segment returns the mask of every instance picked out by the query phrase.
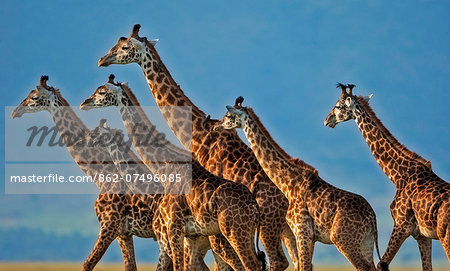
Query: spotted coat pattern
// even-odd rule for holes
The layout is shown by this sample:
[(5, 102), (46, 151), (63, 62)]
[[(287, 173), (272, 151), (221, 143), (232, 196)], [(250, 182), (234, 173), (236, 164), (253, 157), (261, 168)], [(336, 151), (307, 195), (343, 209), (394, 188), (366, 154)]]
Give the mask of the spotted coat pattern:
[[(99, 235), (92, 252), (82, 266), (82, 270), (93, 270), (95, 266), (100, 260), (113, 240), (117, 239), (123, 254), (126, 271), (137, 270), (134, 253), (133, 242), (133, 235), (145, 238), (156, 238), (152, 228), (152, 219), (154, 212), (149, 204), (155, 199), (151, 198), (143, 200), (134, 195), (116, 194), (109, 193), (108, 191), (124, 191), (122, 187), (105, 186), (103, 183), (95, 182), (101, 191), (95, 203), (95, 211), (101, 227)], [(49, 111), (52, 116), (60, 135), (73, 135), (81, 138), (87, 134), (88, 129), (73, 111), (58, 90), (46, 84), (48, 77), (43, 75), (39, 84), (21, 103), (14, 111), (12, 117), (20, 117), (25, 113), (32, 113), (44, 110)], [(78, 147), (65, 141), (68, 151), (86, 175), (92, 177), (99, 174), (119, 174), (107, 151), (103, 149), (96, 149), (84, 147)], [(103, 162), (98, 164), (87, 164), (87, 161)]]
[(432, 270), (431, 247), (431, 239), (439, 239), (450, 261), (450, 184), (440, 178), (432, 171), (430, 163), (398, 142), (377, 117), (367, 102), (371, 98), (352, 95), (353, 85), (349, 85), (349, 91), (345, 85), (340, 84), (342, 91), (340, 98), (323, 123), (333, 128), (337, 124), (351, 119), (355, 120), (373, 155), (383, 171), (389, 177), (396, 187), (396, 194), (390, 206), (391, 214), (394, 220), (394, 227), (390, 237), (388, 246), (380, 262), (379, 267), (390, 264), (402, 244), (407, 237), (412, 236), (417, 240), (421, 257), (423, 270)]
[(104, 56), (99, 61), (98, 66), (108, 66), (112, 64), (121, 64), (136, 63), (140, 65), (157, 104), (161, 108), (165, 106), (190, 106), (192, 110), (192, 126), (177, 122), (177, 111), (163, 112), (164, 117), (175, 134), (187, 150), (192, 150), (195, 159), (209, 171), (214, 174), (244, 185), (252, 190), (257, 186), (256, 198), (261, 212), (261, 234), (260, 238), (270, 262), (270, 270), (285, 270), (289, 264), (283, 252), (281, 241), (282, 239), (295, 266), (298, 264), (295, 238), (285, 218), (288, 207), (288, 202), (286, 198), (268, 178), (258, 163), (255, 157), (249, 148), (239, 137), (235, 131), (214, 132), (212, 128), (215, 121), (211, 120), (197, 107), (185, 95), (178, 84), (174, 80), (160, 58), (154, 46), (155, 41), (149, 41), (144, 37), (138, 37), (139, 25), (135, 25), (129, 38), (120, 38), (116, 45)]
[(266, 173), (278, 188), (282, 191), (289, 201), (289, 209), (286, 218), (296, 237), (297, 243), (299, 263), (298, 270), (311, 270), (314, 245), (316, 241), (328, 244), (334, 244), (337, 248), (351, 263), (358, 270), (375, 270), (373, 259), (373, 248), (375, 243), (378, 251), (376, 216), (368, 202), (362, 197), (356, 194), (342, 190), (326, 182), (320, 178), (316, 169), (297, 158), (295, 159), (288, 155), (274, 140), (251, 108), (241, 106), (243, 99), (239, 97), (234, 107), (227, 106), (229, 111), (216, 126), (215, 130), (242, 128), (256, 157)]
[[(166, 195), (160, 204), (159, 213), (161, 218), (158, 222), (165, 226), (163, 231), (157, 231), (158, 240), (169, 256), (173, 259), (175, 269), (179, 271), (183, 257), (183, 237), (185, 243), (189, 248), (198, 250), (189, 252), (199, 256), (204, 254), (205, 245), (197, 242), (200, 236), (212, 236), (211, 244), (214, 252), (223, 258), (235, 270), (257, 270), (261, 268), (261, 264), (255, 252), (254, 241), (254, 235), (259, 223), (259, 212), (257, 204), (247, 187), (220, 178), (205, 170), (195, 159), (192, 164), (192, 191), (186, 195)], [(129, 134), (133, 138), (132, 142), (143, 161), (148, 161), (147, 165), (150, 170), (161, 170), (160, 166), (156, 168), (150, 161), (157, 161), (162, 157), (167, 158), (184, 156), (188, 157), (182, 161), (191, 160), (191, 153), (172, 145), (169, 141), (162, 144), (139, 144), (138, 139), (159, 133), (141, 108), (136, 98), (126, 84), (115, 84), (111, 83), (98, 87), (93, 95), (82, 103), (83, 109), (115, 106), (119, 109), (125, 126)], [(189, 264), (185, 268), (192, 270), (199, 270), (199, 266), (205, 266), (201, 259), (188, 256), (195, 262), (185, 261)], [(171, 253), (166, 247), (170, 247)], [(176, 155), (169, 153), (173, 151)]]

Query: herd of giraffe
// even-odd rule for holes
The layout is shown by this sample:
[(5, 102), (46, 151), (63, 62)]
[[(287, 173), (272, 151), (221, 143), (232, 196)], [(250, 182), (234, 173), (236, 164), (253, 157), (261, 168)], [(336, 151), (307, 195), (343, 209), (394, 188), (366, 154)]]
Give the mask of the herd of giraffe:
[[(385, 254), (379, 254), (376, 216), (370, 204), (361, 196), (338, 188), (324, 181), (314, 167), (297, 158), (293, 158), (276, 143), (251, 107), (242, 106), (243, 98), (239, 96), (222, 119), (212, 119), (192, 103), (172, 77), (160, 58), (155, 48), (156, 41), (138, 35), (140, 25), (134, 25), (129, 38), (122, 37), (98, 62), (98, 66), (137, 63), (142, 69), (151, 91), (166, 121), (184, 148), (177, 147), (166, 140), (161, 144), (141, 144), (140, 139), (160, 133), (147, 116), (127, 83), (117, 83), (113, 75), (80, 105), (82, 110), (114, 106), (119, 112), (137, 155), (125, 141), (121, 130), (111, 129), (103, 118), (92, 132), (73, 111), (58, 89), (47, 85), (48, 77), (43, 75), (39, 83), (13, 112), (12, 118), (44, 110), (49, 111), (70, 154), (87, 176), (108, 173), (123, 176), (131, 174), (150, 174), (177, 170), (184, 176), (191, 174), (191, 183), (178, 185), (152, 182), (138, 185), (125, 182), (105, 183), (94, 180), (100, 192), (95, 204), (95, 211), (101, 226), (99, 236), (91, 253), (83, 265), (81, 270), (93, 270), (113, 240), (117, 239), (122, 251), (126, 270), (137, 270), (134, 254), (133, 235), (158, 241), (159, 259), (157, 270), (209, 270), (203, 259), (208, 250), (212, 250), (215, 262), (215, 270), (266, 270), (266, 253), (270, 270), (285, 270), (289, 264), (282, 247), (283, 242), (296, 270), (312, 270), (312, 260), (315, 241), (334, 245), (357, 270), (386, 270), (405, 239), (412, 235), (417, 241), (424, 270), (432, 270), (431, 249), (432, 238), (440, 240), (450, 262), (450, 184), (440, 178), (432, 171), (430, 163), (398, 142), (376, 116), (368, 104), (369, 97), (356, 96), (352, 93), (354, 85), (337, 84), (342, 90), (341, 97), (325, 120), (324, 125), (334, 128), (338, 123), (354, 119), (380, 167), (396, 186), (396, 194), (390, 207), (394, 225)], [(76, 134), (85, 144), (66, 144), (67, 133)], [(184, 107), (190, 107), (192, 121), (181, 121)], [(242, 141), (236, 131), (237, 127), (243, 130), (250, 146)], [(375, 266), (373, 258), (374, 245), (380, 262)], [(258, 248), (259, 240), (264, 247), (265, 253)], [(180, 161), (174, 165), (165, 161)]]

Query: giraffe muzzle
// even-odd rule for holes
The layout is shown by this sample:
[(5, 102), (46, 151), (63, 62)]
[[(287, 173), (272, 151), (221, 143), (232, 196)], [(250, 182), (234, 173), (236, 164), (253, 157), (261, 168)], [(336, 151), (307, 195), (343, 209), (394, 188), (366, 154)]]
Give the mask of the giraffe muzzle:
[(106, 67), (113, 63), (113, 62), (116, 58), (116, 56), (114, 55), (106, 55), (104, 56), (100, 59), (98, 63), (98, 67)]
[(18, 107), (16, 107), (12, 113), (12, 116), (11, 114), (12, 119), (17, 118), (23, 117), (21, 116), (25, 113), (23, 108), (20, 106)]
[(93, 106), (93, 99), (89, 98), (90, 99), (87, 99), (81, 103), (80, 108), (82, 110), (86, 111), (90, 110)]
[(336, 125), (336, 120), (334, 116), (335, 115), (329, 115), (324, 121), (324, 126), (329, 126), (327, 127), (334, 128)]

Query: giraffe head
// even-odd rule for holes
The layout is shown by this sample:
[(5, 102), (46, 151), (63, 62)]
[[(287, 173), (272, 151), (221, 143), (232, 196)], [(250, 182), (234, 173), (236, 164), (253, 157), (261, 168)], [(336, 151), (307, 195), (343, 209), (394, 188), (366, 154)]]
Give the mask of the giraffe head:
[(47, 85), (48, 76), (41, 76), (39, 83), (34, 90), (31, 90), (27, 97), (15, 108), (12, 114), (12, 118), (21, 117), (25, 113), (33, 113), (43, 111), (49, 111), (52, 107), (60, 105), (64, 105), (64, 100), (61, 96), (58, 89)]
[(222, 119), (218, 122), (215, 125), (213, 129), (216, 131), (227, 130), (238, 128), (244, 129), (245, 123), (248, 117), (247, 112), (245, 107), (242, 107), (242, 103), (245, 99), (241, 96), (236, 99), (234, 106), (229, 106), (231, 105), (226, 106), (226, 107), (228, 111)]
[(98, 66), (108, 66), (112, 64), (119, 64), (140, 63), (144, 56), (146, 55), (149, 43), (153, 46), (158, 41), (157, 39), (151, 40), (148, 42), (146, 37), (139, 37), (138, 33), (141, 26), (139, 24), (135, 24), (128, 38), (124, 37), (120, 37), (117, 43), (110, 49), (108, 53), (99, 60)]
[[(355, 109), (358, 102), (357, 96), (353, 95), (352, 91), (355, 85), (351, 84), (346, 85), (338, 83), (336, 88), (341, 88), (342, 91), (339, 99), (329, 114), (326, 118), (324, 122), (324, 126), (328, 126), (333, 129), (338, 123), (347, 121), (351, 119), (355, 119)], [(368, 95), (370, 96), (362, 97), (367, 101), (370, 99), (372, 95)]]
[(107, 147), (115, 143), (119, 143), (123, 142), (123, 132), (119, 129), (112, 129), (107, 126), (107, 119), (101, 119), (97, 127), (89, 132), (87, 136), (86, 142), (89, 147)]
[(109, 78), (107, 83), (97, 88), (95, 92), (87, 99), (80, 104), (80, 109), (85, 110), (89, 110), (93, 108), (100, 108), (112, 106), (118, 106), (121, 101), (121, 96), (122, 98), (123, 92), (122, 85), (127, 85), (127, 83), (115, 83), (114, 80), (115, 77), (112, 73)]

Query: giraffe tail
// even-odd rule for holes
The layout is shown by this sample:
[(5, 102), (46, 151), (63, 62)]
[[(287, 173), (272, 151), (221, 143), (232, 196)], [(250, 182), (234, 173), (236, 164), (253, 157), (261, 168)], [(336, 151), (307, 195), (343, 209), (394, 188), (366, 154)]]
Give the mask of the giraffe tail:
[(257, 206), (258, 214), (258, 222), (256, 235), (255, 244), (256, 242), (257, 256), (258, 260), (262, 261), (261, 262), (261, 271), (265, 271), (267, 267), (266, 256), (264, 252), (260, 250), (259, 245), (260, 227), (260, 218), (259, 209)]
[(379, 250), (378, 239), (378, 235), (376, 217), (373, 222), (373, 228), (374, 240), (377, 254), (380, 262), (379, 265), (382, 271), (389, 271), (388, 265), (386, 262), (382, 261), (381, 260), (381, 255)]
[(261, 262), (261, 271), (265, 271), (267, 268), (266, 256), (264, 252), (260, 250), (259, 246), (260, 226), (261, 216), (258, 205), (256, 202), (256, 195), (258, 187), (259, 187), (259, 183), (257, 183), (253, 188), (252, 194), (254, 199), (255, 199), (255, 208), (257, 215), (257, 223), (256, 238), (255, 240), (257, 252), (257, 257)]

